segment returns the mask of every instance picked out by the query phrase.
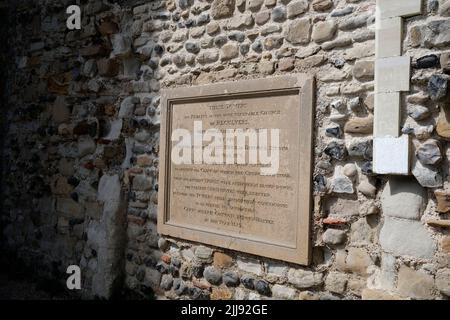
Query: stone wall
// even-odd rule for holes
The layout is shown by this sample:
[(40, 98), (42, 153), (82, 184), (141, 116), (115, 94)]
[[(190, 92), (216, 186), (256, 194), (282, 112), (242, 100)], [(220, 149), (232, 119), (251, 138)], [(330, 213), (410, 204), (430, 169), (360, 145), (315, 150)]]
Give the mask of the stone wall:
[[(413, 168), (411, 177), (390, 177), (374, 175), (372, 171), (372, 141), (374, 100), (375, 0), (252, 0), (82, 1), (82, 31), (67, 31), (65, 9), (72, 1), (37, 0), (33, 1), (11, 1), (7, 7), (11, 23), (6, 56), (11, 62), (5, 75), (7, 80), (3, 172), (3, 247), (37, 268), (42, 275), (59, 276), (64, 282), (67, 265), (81, 265), (85, 297), (109, 297), (121, 286), (143, 295), (174, 299), (264, 299), (270, 297), (280, 299), (447, 299), (450, 294), (450, 234), (444, 220), (450, 208), (448, 140), (450, 136), (448, 117), (450, 57), (450, 0), (424, 0), (422, 15), (404, 19), (403, 54), (412, 57), (412, 91), (402, 96), (402, 132), (411, 136), (414, 144)], [(156, 230), (159, 147), (159, 88), (198, 85), (297, 72), (315, 74), (317, 78), (314, 180), (314, 210), (311, 215), (313, 263), (305, 267), (175, 239), (159, 237)]]

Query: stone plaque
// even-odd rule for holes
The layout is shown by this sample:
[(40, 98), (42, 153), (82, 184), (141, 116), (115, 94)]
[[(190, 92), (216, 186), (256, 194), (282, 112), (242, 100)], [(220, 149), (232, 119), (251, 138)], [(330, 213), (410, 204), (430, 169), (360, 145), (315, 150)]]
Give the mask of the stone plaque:
[(308, 75), (296, 74), (287, 76), (163, 90), (161, 98), (161, 136), (158, 213), (158, 232), (165, 235), (305, 265), (309, 263), (310, 256), (309, 233), (311, 202), (311, 183), (314, 80)]

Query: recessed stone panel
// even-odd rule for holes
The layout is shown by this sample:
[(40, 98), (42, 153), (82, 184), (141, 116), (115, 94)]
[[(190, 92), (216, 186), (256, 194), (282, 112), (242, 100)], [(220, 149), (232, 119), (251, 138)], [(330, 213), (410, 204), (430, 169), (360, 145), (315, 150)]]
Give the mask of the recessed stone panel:
[[(310, 206), (313, 79), (305, 75), (293, 75), (266, 79), (242, 81), (168, 90), (162, 93), (161, 163), (159, 183), (159, 210), (158, 225), (160, 233), (184, 239), (302, 264), (309, 264), (309, 228)], [(263, 152), (270, 151), (274, 161), (278, 152), (278, 171), (264, 172), (263, 168), (273, 165), (264, 165)], [(228, 134), (232, 131), (241, 129), (249, 133), (242, 145), (238, 139)], [(179, 129), (192, 134), (186, 139), (178, 139)], [(254, 138), (253, 133), (258, 135), (256, 150), (249, 142)], [(206, 157), (210, 150), (215, 157), (213, 163)], [(274, 130), (279, 130), (279, 143), (274, 139)], [(183, 163), (179, 160), (179, 155), (189, 154)], [(263, 145), (265, 130), (268, 143)], [(244, 156), (238, 157), (239, 150), (244, 150)], [(220, 148), (212, 150), (212, 145)], [(249, 159), (257, 159), (254, 163)]]

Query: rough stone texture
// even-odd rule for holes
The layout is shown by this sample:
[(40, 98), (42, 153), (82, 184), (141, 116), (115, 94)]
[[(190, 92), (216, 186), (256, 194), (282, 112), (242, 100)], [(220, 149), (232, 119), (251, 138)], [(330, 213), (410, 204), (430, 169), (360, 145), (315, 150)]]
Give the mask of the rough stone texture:
[(211, 15), (213, 19), (219, 19), (229, 17), (233, 14), (235, 7), (235, 0), (214, 0), (211, 5)]
[(324, 42), (330, 40), (334, 37), (337, 27), (337, 25), (332, 21), (320, 21), (314, 25), (312, 33), (312, 40), (318, 43)]
[(415, 160), (413, 166), (412, 173), (419, 183), (424, 187), (432, 188), (441, 187), (443, 184), (443, 179), (441, 174), (437, 168), (432, 166), (427, 165), (423, 165), (419, 160)]
[(380, 290), (364, 289), (362, 292), (362, 300), (402, 300), (401, 297), (384, 292)]
[(274, 298), (279, 299), (291, 300), (295, 299), (296, 295), (296, 290), (292, 288), (285, 286), (277, 284), (275, 284), (272, 288), (272, 294)]
[(341, 273), (335, 272), (330, 272), (327, 277), (325, 281), (325, 289), (331, 292), (341, 294), (346, 290), (346, 287), (348, 279), (346, 275)]
[[(419, 222), (410, 220), (386, 217), (380, 233), (380, 244), (384, 251), (392, 253), (397, 256), (410, 256), (425, 259), (431, 259), (433, 256), (436, 249), (436, 244), (423, 224)], [(414, 234), (414, 238), (410, 236)]]
[(381, 201), (383, 213), (386, 216), (402, 218), (406, 219), (419, 220), (425, 208), (427, 197), (425, 189), (418, 184), (414, 179), (407, 177), (391, 177), (389, 180), (384, 189), (381, 197)]
[(342, 243), (345, 239), (345, 231), (341, 230), (331, 229), (329, 229), (325, 231), (322, 237), (324, 243), (334, 245)]
[(447, 296), (450, 296), (450, 270), (449, 268), (445, 268), (437, 271), (436, 274), (435, 281), (437, 289), (442, 293)]
[(312, 287), (317, 286), (323, 283), (323, 276), (321, 273), (317, 273), (305, 270), (297, 269), (299, 270), (291, 269), (290, 269), (288, 273), (288, 281), (296, 287), (300, 289), (304, 289)]
[[(121, 187), (120, 180), (118, 175), (103, 175), (99, 182), (98, 193), (97, 199), (103, 203), (103, 210), (102, 217), (98, 224), (90, 225), (88, 231), (88, 241), (98, 248), (98, 259), (96, 271), (93, 276), (92, 283), (92, 292), (99, 297), (110, 298), (117, 286), (121, 286), (119, 282), (123, 271), (123, 258), (122, 254), (125, 244), (124, 214), (125, 210), (125, 202)], [(89, 237), (91, 233), (93, 238)]]
[(450, 211), (450, 194), (447, 192), (443, 190), (435, 190), (434, 195), (435, 193), (436, 200), (437, 202), (437, 206), (436, 210), (441, 213), (446, 213)]
[(303, 18), (292, 21), (288, 24), (286, 28), (286, 40), (293, 44), (305, 44), (309, 42), (310, 38), (311, 23), (309, 18)]

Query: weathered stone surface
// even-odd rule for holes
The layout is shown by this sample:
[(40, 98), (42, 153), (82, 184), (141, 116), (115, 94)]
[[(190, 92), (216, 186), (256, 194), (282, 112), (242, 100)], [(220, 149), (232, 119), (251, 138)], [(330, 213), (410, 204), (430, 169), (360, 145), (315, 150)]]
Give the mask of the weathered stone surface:
[(203, 275), (208, 282), (214, 285), (219, 285), (222, 281), (222, 274), (220, 270), (212, 266), (211, 266), (204, 268), (204, 272)]
[(372, 159), (373, 151), (373, 143), (371, 139), (365, 138), (354, 138), (349, 141), (348, 147), (347, 145), (348, 155), (351, 157), (358, 158), (362, 158), (367, 160), (371, 160)]
[(285, 20), (286, 18), (286, 8), (283, 6), (278, 6), (273, 9), (271, 14), (272, 16), (272, 20), (275, 22), (281, 22)]
[(372, 133), (373, 129), (373, 117), (369, 116), (368, 117), (362, 118), (354, 118), (350, 120), (346, 123), (344, 128), (344, 132), (349, 133), (358, 133), (363, 134)]
[(321, 285), (323, 282), (323, 274), (306, 270), (298, 269), (290, 269), (288, 273), (288, 282), (292, 284), (299, 289), (304, 289), (313, 287)]
[(396, 56), (400, 56), (402, 53), (403, 31), (403, 20), (400, 16), (388, 19), (377, 19), (376, 26), (376, 58), (382, 58)]
[(347, 151), (346, 147), (344, 143), (339, 141), (334, 141), (330, 143), (329, 143), (325, 149), (324, 148), (324, 153), (337, 160), (344, 160), (348, 154)]
[[(113, 293), (116, 288), (118, 279), (122, 276), (123, 257), (122, 252), (126, 237), (124, 228), (125, 222), (125, 215), (124, 196), (121, 189), (121, 183), (118, 175), (109, 175), (105, 174), (100, 179), (98, 188), (97, 199), (103, 202), (103, 212), (101, 221), (97, 224), (91, 221), (88, 231), (88, 241), (93, 244), (98, 248), (98, 263), (96, 271), (92, 279), (92, 289), (94, 294), (100, 297), (109, 298)], [(150, 285), (157, 287), (160, 281), (161, 274), (155, 270), (151, 275), (146, 273), (146, 279), (150, 281)]]
[(352, 247), (347, 250), (338, 250), (336, 254), (336, 261), (337, 267), (339, 271), (355, 273), (361, 275), (367, 275), (367, 268), (374, 264), (371, 258), (366, 250), (362, 248), (356, 248)]
[(71, 113), (65, 97), (61, 96), (57, 96), (56, 100), (52, 106), (52, 120), (56, 123), (62, 123), (67, 121), (70, 119), (70, 115)]
[(325, 282), (325, 289), (331, 292), (335, 293), (342, 294), (346, 289), (348, 278), (345, 274), (337, 272), (330, 272), (327, 276)]
[(338, 166), (335, 170), (335, 173), (331, 184), (331, 188), (332, 192), (340, 194), (342, 193), (349, 194), (353, 194), (354, 192), (353, 183), (351, 179), (350, 179), (342, 173), (342, 167), (338, 168)]
[(237, 262), (238, 269), (239, 269), (245, 272), (252, 273), (259, 276), (262, 275), (262, 268), (261, 264), (258, 260), (247, 258), (242, 257), (238, 257), (236, 262)]
[(401, 295), (417, 299), (433, 299), (433, 295), (434, 285), (433, 277), (421, 271), (417, 271), (405, 266), (401, 266), (399, 270), (398, 277), (398, 291)]
[(448, 97), (449, 90), (450, 76), (446, 75), (434, 74), (430, 79), (428, 83), (428, 93), (431, 99), (435, 101), (441, 101), (446, 98)]
[(119, 65), (116, 59), (105, 59), (107, 58), (103, 59), (97, 60), (97, 67), (99, 75), (107, 77), (113, 77), (118, 75), (119, 71)]
[(426, 141), (417, 148), (416, 152), (416, 156), (421, 163), (425, 165), (435, 165), (439, 163), (442, 159), (441, 150), (438, 141), (431, 139)]
[(344, 20), (339, 23), (339, 29), (345, 31), (353, 30), (364, 26), (367, 25), (368, 20), (369, 16), (367, 15), (359, 15), (355, 16), (351, 16)]
[(444, 220), (432, 219), (427, 221), (427, 224), (430, 226), (438, 228), (450, 228), (450, 220)]
[(356, 176), (357, 172), (357, 168), (355, 164), (351, 163), (347, 164), (346, 164), (343, 169), (343, 173), (350, 178), (352, 178)]
[(441, 241), (440, 246), (441, 244), (441, 248), (443, 252), (450, 252), (450, 236), (444, 236)]
[(322, 12), (328, 10), (333, 7), (333, 2), (330, 0), (313, 0), (312, 5), (313, 9), (316, 11)]
[(445, 269), (441, 269), (436, 272), (435, 281), (437, 289), (442, 293), (447, 296), (450, 296), (450, 269), (448, 268), (443, 268)]
[(450, 112), (445, 109), (446, 108), (441, 108), (436, 128), (436, 131), (438, 134), (440, 136), (447, 139), (450, 139)]
[(390, 177), (389, 180), (384, 189), (381, 197), (381, 201), (383, 213), (386, 216), (402, 218), (406, 219), (419, 220), (425, 207), (427, 199), (427, 194), (424, 188), (422, 187), (410, 177)]
[(439, 48), (447, 46), (450, 44), (450, 35), (446, 32), (450, 25), (450, 21), (447, 19), (443, 20), (435, 20), (428, 23), (412, 27), (410, 30), (410, 40), (413, 46), (423, 46), (427, 48)]
[(438, 169), (435, 168), (428, 165), (423, 165), (420, 161), (416, 160), (413, 165), (412, 173), (419, 183), (424, 187), (434, 188), (443, 186), (443, 179), (441, 174)]
[(79, 138), (78, 143), (78, 155), (79, 157), (83, 157), (89, 154), (90, 154), (94, 153), (96, 149), (96, 145), (93, 139), (89, 136), (83, 136)]
[(368, 181), (366, 180), (362, 180), (364, 181), (361, 181), (357, 188), (359, 192), (360, 192), (365, 195), (365, 196), (370, 198), (374, 198), (376, 193), (376, 187)]
[(402, 300), (402, 298), (396, 295), (393, 295), (389, 293), (380, 290), (368, 289), (367, 288), (362, 290), (362, 300)]
[(204, 246), (198, 246), (195, 250), (195, 257), (201, 261), (202, 262), (210, 262), (212, 258), (213, 251), (211, 248)]
[(211, 17), (214, 19), (220, 19), (224, 18), (229, 17), (233, 14), (235, 7), (235, 0), (214, 0), (211, 5)]
[[(385, 217), (384, 223), (380, 233), (380, 243), (383, 250), (391, 253), (397, 256), (410, 256), (423, 259), (431, 259), (433, 256), (436, 249), (436, 244), (425, 227), (421, 222), (389, 217)], [(414, 234), (414, 238), (410, 236)]]
[(67, 218), (84, 218), (83, 210), (82, 206), (72, 199), (68, 198), (58, 198), (56, 204), (56, 210), (63, 216)]
[(228, 287), (235, 287), (239, 285), (239, 276), (236, 272), (230, 271), (226, 271), (228, 272), (223, 273), (222, 277), (223, 281), (224, 284)]
[(443, 52), (440, 56), (440, 65), (443, 70), (445, 73), (449, 73), (450, 71), (450, 52)]
[(418, 59), (414, 65), (414, 67), (418, 69), (435, 68), (439, 66), (439, 57), (433, 54), (431, 55), (427, 55), (422, 57)]
[(302, 19), (297, 19), (289, 23), (286, 28), (286, 40), (293, 44), (306, 44), (310, 42), (311, 23), (309, 18), (300, 18)]
[(239, 49), (237, 44), (233, 43), (228, 43), (224, 45), (221, 50), (221, 60), (224, 61), (233, 59), (239, 56)]
[(212, 49), (208, 49), (206, 50), (202, 50), (197, 56), (197, 61), (201, 64), (205, 64), (212, 63), (216, 62), (219, 58), (219, 54), (218, 50)]
[(138, 175), (133, 178), (132, 188), (135, 190), (142, 191), (147, 191), (152, 189), (153, 183), (152, 179), (149, 177), (144, 176), (146, 175)]
[(373, 236), (374, 233), (372, 228), (368, 223), (366, 218), (363, 218), (358, 220), (351, 225), (350, 242), (353, 245), (368, 245), (372, 242), (374, 237)]
[(408, 107), (407, 111), (409, 116), (415, 120), (418, 121), (424, 120), (430, 117), (430, 110), (426, 107), (418, 105), (408, 105)]
[(273, 297), (277, 299), (294, 300), (296, 296), (296, 290), (292, 288), (278, 284), (275, 284), (272, 288), (272, 293)]
[(411, 60), (411, 58), (407, 56), (400, 56), (396, 57), (380, 58), (375, 61), (375, 87), (378, 93), (394, 92), (409, 91), (410, 89)]
[(229, 255), (219, 252), (215, 252), (213, 262), (214, 262), (214, 266), (221, 268), (226, 268), (230, 267), (233, 263), (233, 259)]
[(355, 63), (353, 70), (353, 75), (355, 78), (365, 80), (363, 79), (369, 80), (374, 78), (374, 61), (366, 60), (360, 60)]
[(291, 2), (286, 6), (287, 10), (287, 18), (291, 19), (299, 15), (304, 13), (308, 10), (309, 4), (307, 0), (296, 0), (292, 2)]

